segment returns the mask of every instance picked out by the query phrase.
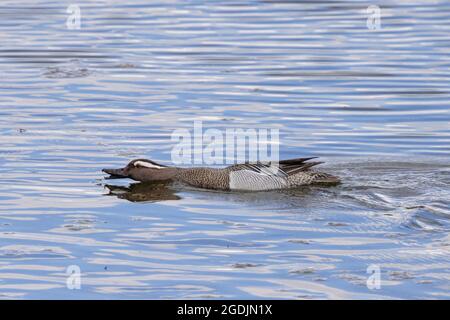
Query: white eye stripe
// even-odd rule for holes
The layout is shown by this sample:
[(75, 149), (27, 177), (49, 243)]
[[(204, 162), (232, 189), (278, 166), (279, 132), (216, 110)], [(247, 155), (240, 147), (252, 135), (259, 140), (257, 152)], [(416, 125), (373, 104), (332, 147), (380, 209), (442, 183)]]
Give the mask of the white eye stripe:
[(142, 161), (138, 161), (134, 163), (135, 168), (137, 166), (139, 166), (149, 168), (158, 169), (162, 169), (163, 167), (147, 162)]

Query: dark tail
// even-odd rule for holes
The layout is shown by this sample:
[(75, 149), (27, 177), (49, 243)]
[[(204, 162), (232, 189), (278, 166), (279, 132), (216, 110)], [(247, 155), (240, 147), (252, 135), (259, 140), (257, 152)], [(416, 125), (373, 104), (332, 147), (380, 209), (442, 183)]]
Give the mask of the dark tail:
[(313, 179), (314, 177), (313, 183), (324, 184), (338, 184), (341, 182), (340, 178), (327, 173), (319, 172), (314, 172), (313, 175)]
[(324, 162), (306, 162), (312, 159), (316, 159), (318, 157), (311, 157), (309, 158), (299, 158), (283, 160), (279, 161), (280, 168), (289, 175), (293, 175), (294, 174), (301, 171), (305, 171), (312, 167), (322, 163)]

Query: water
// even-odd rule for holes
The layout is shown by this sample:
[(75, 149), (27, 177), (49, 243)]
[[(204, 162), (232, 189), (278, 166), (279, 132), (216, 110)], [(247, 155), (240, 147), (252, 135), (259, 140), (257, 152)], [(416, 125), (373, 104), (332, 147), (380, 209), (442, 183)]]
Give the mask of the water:
[[(361, 298), (450, 298), (450, 143), (450, 4), (446, 1), (378, 1), (382, 11), (381, 30), (367, 29), (366, 1), (152, 1), (134, 0), (124, 4), (114, 1), (76, 1), (81, 9), (81, 30), (66, 28), (68, 1), (43, 1), (2, 1), (0, 8), (0, 134), (0, 298), (130, 298), (134, 299), (163, 298)], [(326, 162), (321, 169), (342, 177), (343, 184), (334, 188), (314, 187), (278, 192), (226, 193), (104, 179), (101, 168), (119, 166), (136, 157), (147, 157), (170, 165), (171, 133), (181, 127), (192, 131), (193, 120), (202, 120), (204, 127), (223, 130), (230, 127), (280, 129), (280, 157), (319, 156)], [(81, 269), (81, 290), (68, 290), (66, 269), (73, 264)], [(368, 270), (380, 268), (381, 289), (370, 290), (366, 285)]]

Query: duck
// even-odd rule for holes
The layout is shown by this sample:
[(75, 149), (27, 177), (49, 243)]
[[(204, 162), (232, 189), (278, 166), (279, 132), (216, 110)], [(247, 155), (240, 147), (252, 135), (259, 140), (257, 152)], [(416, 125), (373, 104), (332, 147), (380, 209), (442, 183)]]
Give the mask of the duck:
[(276, 162), (262, 162), (234, 164), (224, 168), (198, 167), (194, 167), (188, 168), (164, 165), (148, 159), (136, 159), (129, 162), (125, 167), (116, 169), (101, 169), (104, 173), (109, 174), (109, 179), (128, 178), (142, 182), (158, 182), (165, 181), (180, 182), (193, 187), (213, 190), (236, 191), (262, 191), (286, 189), (315, 184), (340, 184), (340, 178), (330, 174), (313, 170), (312, 167), (324, 163), (319, 161), (309, 161), (318, 157), (310, 157), (308, 158), (299, 158), (283, 160)]

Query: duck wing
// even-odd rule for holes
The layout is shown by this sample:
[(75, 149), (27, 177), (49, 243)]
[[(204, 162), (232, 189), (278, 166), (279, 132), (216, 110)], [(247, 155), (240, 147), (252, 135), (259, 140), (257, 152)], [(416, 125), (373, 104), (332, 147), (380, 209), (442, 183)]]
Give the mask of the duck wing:
[(230, 182), (230, 190), (247, 190), (256, 191), (276, 189), (280, 189), (288, 186), (287, 174), (278, 166), (268, 163), (247, 163), (243, 164), (239, 164), (228, 167)]
[(308, 161), (313, 159), (317, 159), (317, 157), (310, 157), (308, 158), (299, 158), (284, 160), (279, 161), (279, 165), (280, 169), (288, 175), (292, 175), (297, 173), (301, 171), (306, 171), (310, 168), (319, 164), (320, 164), (324, 163), (319, 161), (307, 162)]
[(281, 189), (287, 187), (289, 184), (288, 177), (303, 171), (307, 171), (312, 167), (322, 163), (317, 161), (307, 162), (310, 160), (318, 158), (316, 157), (312, 157), (308, 158), (299, 158), (282, 160), (277, 163), (270, 162), (264, 163), (260, 162), (254, 163), (247, 163), (234, 165), (227, 168), (230, 176), (230, 189), (241, 190), (262, 190)]

